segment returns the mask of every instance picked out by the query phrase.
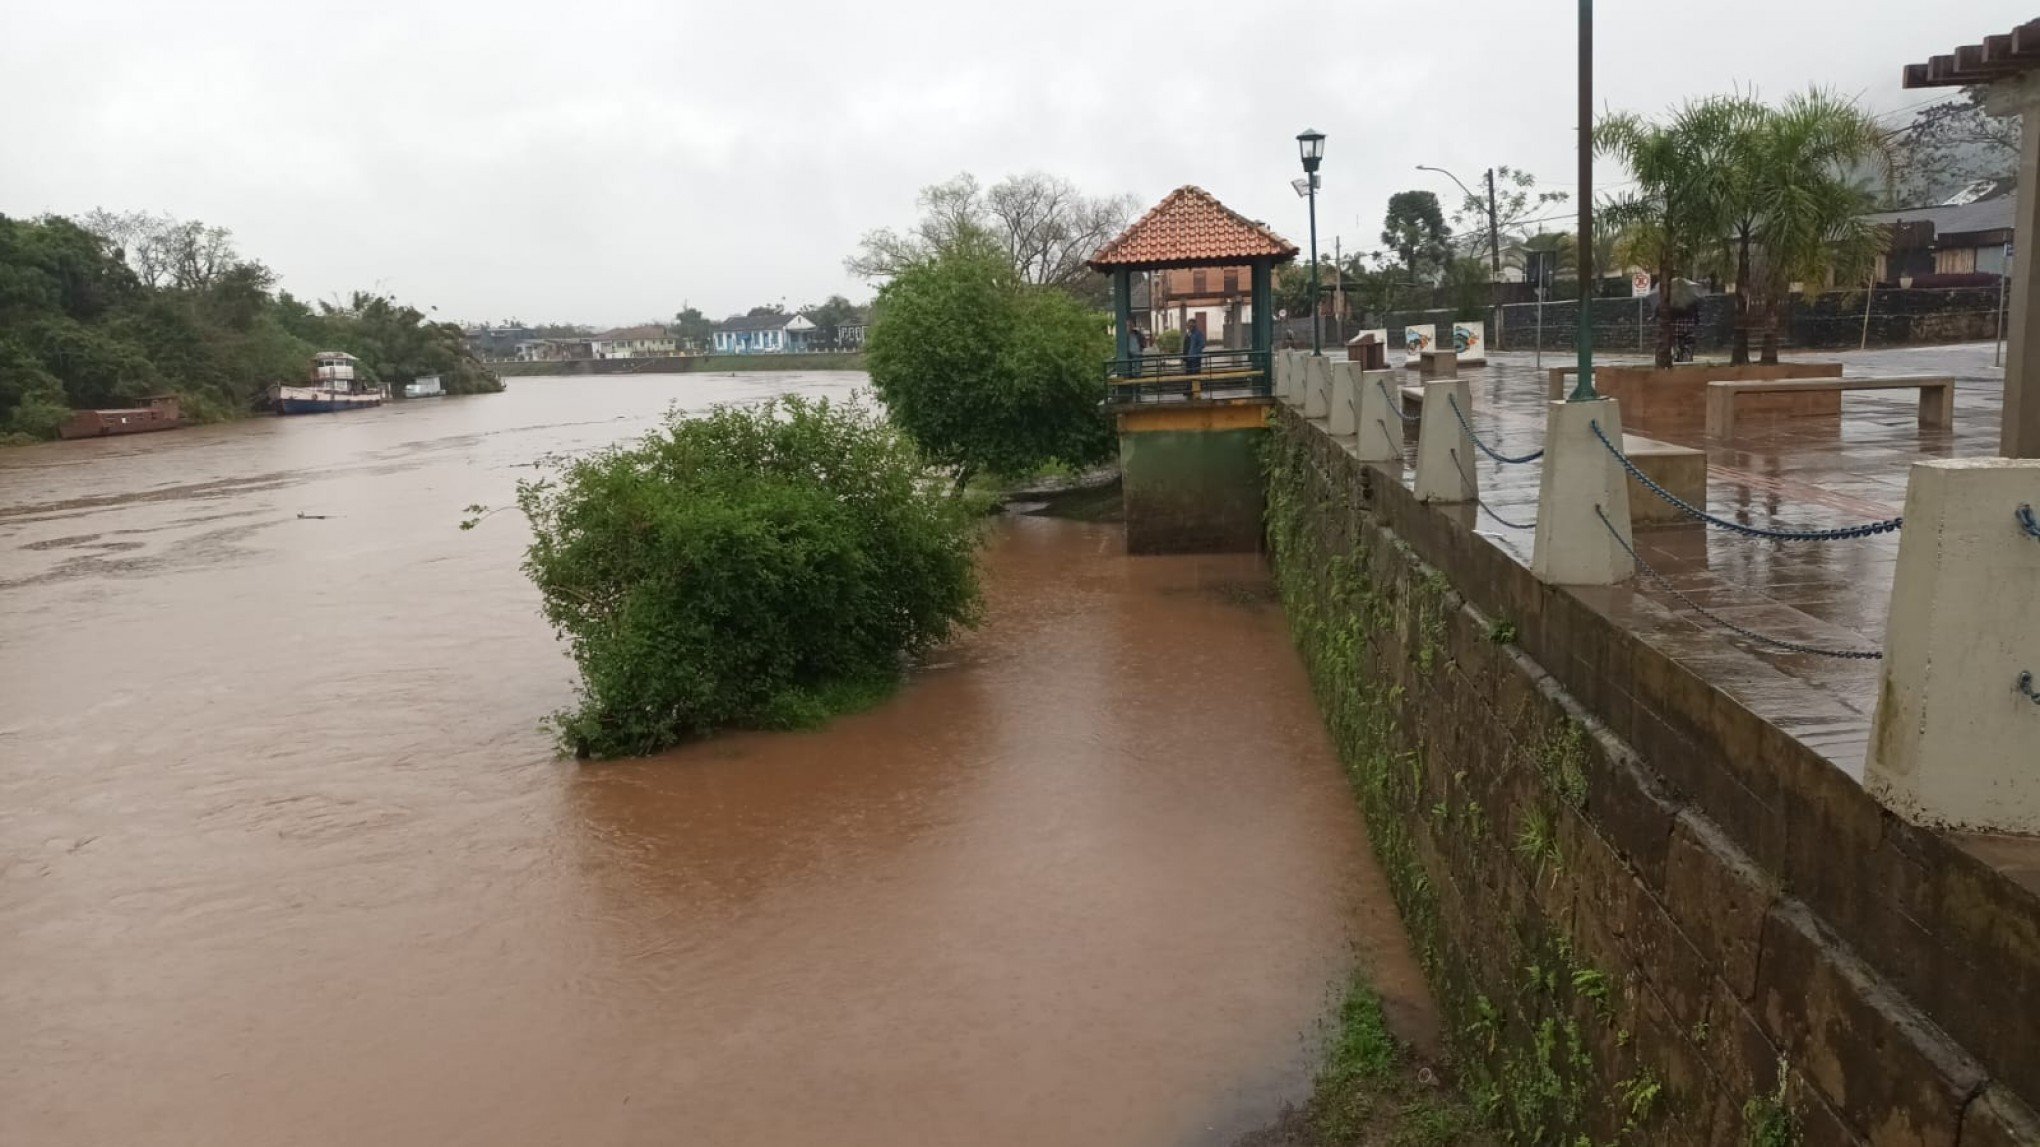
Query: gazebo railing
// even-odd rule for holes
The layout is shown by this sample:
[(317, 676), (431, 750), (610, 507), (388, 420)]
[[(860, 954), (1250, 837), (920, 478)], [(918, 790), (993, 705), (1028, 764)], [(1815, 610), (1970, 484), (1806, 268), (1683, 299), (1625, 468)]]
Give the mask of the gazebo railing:
[(1207, 351), (1198, 358), (1194, 370), (1190, 358), (1181, 354), (1148, 354), (1110, 361), (1106, 368), (1113, 403), (1136, 403), (1178, 400), (1265, 396), (1271, 394), (1270, 351), (1220, 349)]

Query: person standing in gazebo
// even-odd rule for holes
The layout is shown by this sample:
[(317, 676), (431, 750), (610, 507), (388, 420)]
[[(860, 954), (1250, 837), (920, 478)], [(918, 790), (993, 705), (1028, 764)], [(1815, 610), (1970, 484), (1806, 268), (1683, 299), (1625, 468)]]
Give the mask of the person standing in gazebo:
[(1195, 374), (1201, 371), (1201, 360), (1206, 344), (1206, 338), (1203, 327), (1203, 316), (1199, 315), (1192, 318), (1187, 325), (1183, 346), (1187, 373)]

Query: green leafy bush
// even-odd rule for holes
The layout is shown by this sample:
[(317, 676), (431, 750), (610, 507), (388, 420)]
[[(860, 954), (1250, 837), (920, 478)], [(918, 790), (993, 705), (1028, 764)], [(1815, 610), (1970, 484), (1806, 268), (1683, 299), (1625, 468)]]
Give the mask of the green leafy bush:
[(665, 427), (642, 439), (569, 463), (554, 477), (520, 484), (519, 503), (534, 531), (524, 568), (541, 590), (545, 615), (569, 646), (582, 675), (579, 706), (553, 718), (564, 748), (584, 757), (641, 754), (721, 728), (804, 726), (883, 696), (899, 679), (905, 661), (975, 620), (978, 592), (974, 556), (980, 517), (973, 506), (929, 481), (922, 456), (904, 436), (863, 405), (786, 398), (752, 407), (720, 407), (698, 420), (671, 415)]
[(1157, 349), (1166, 354), (1180, 354), (1183, 348), (1184, 335), (1181, 329), (1172, 329), (1162, 330), (1156, 337), (1155, 342)]
[(1111, 334), (1092, 312), (1063, 292), (1020, 283), (1001, 254), (965, 245), (905, 268), (879, 292), (868, 348), (873, 387), (893, 418), (935, 463), (950, 468), (961, 482), (976, 472), (1027, 473), (1053, 462), (1084, 466), (1107, 456), (1114, 442), (1101, 404), (1105, 396), (1104, 365), (1112, 350)]

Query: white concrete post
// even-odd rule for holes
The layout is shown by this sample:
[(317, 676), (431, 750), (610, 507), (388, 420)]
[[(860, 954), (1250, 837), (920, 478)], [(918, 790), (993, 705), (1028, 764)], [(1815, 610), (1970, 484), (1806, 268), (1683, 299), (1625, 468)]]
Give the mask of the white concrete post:
[(1414, 492), (1421, 502), (1456, 503), (1474, 501), (1478, 493), (1475, 472), (1476, 449), (1458, 418), (1453, 417), (1449, 401), (1456, 401), (1461, 411), (1471, 410), (1469, 385), (1464, 379), (1430, 379), (1423, 383), (1423, 417), (1419, 427), (1418, 454)]
[(1452, 378), (1457, 376), (1457, 352), (1452, 350), (1433, 349), (1420, 352), (1419, 361), (1419, 376), (1426, 380), (1434, 378)]
[(1304, 366), (1304, 385), (1305, 389), (1304, 414), (1307, 419), (1324, 419), (1329, 415), (1330, 360), (1320, 355), (1303, 355), (1302, 359)]
[(1329, 424), (1329, 433), (1335, 437), (1346, 437), (1354, 435), (1357, 429), (1359, 390), (1362, 378), (1361, 364), (1348, 361), (1330, 363), (1331, 382)]
[(1282, 392), (1284, 401), (1289, 405), (1296, 408), (1302, 408), (1304, 391), (1300, 353), (1292, 350), (1286, 350), (1277, 353), (1283, 380)]
[[(2015, 515), (2022, 504), (2040, 509), (2040, 459), (1978, 458), (1916, 462), (1911, 471), (1885, 639), (1885, 655), (1867, 762), (1865, 787), (1895, 812), (1916, 823), (1987, 832), (2040, 834), (2040, 702), (2028, 693), (2040, 693), (2040, 541), (2026, 532)], [(2023, 689), (2020, 675), (2033, 674)]]
[(1404, 457), (1397, 408), (1400, 403), (1399, 387), (1402, 370), (1362, 371), (1355, 369), (1359, 384), (1357, 458), (1364, 462), (1401, 462)]
[(1635, 562), (1624, 545), (1633, 544), (1626, 471), (1593, 432), (1596, 425), (1612, 444), (1624, 441), (1618, 405), (1615, 399), (1599, 399), (1591, 402), (1550, 402), (1533, 545), (1532, 573), (1544, 583), (1566, 585), (1609, 585), (1630, 579), (1636, 572)]

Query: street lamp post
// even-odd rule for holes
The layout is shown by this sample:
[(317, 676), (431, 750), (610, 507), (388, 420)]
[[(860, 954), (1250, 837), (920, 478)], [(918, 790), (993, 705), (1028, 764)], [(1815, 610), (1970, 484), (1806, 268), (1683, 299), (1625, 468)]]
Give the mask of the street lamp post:
[(1325, 135), (1312, 129), (1307, 129), (1296, 137), (1307, 186), (1306, 191), (1309, 203), (1311, 264), (1312, 274), (1311, 303), (1313, 326), (1313, 355), (1322, 355), (1320, 305), (1319, 301), (1320, 285), (1315, 216), (1315, 194), (1318, 182), (1317, 173), (1322, 158)]
[[(1498, 215), (1495, 186), (1495, 173), (1493, 168), (1488, 168), (1485, 175), (1487, 188), (1486, 201), (1490, 235), (1491, 279), (1499, 281), (1501, 271), (1499, 258)], [(1445, 174), (1458, 186), (1467, 197), (1477, 200), (1481, 198), (1450, 171), (1442, 168), (1419, 164), (1415, 169)]]

